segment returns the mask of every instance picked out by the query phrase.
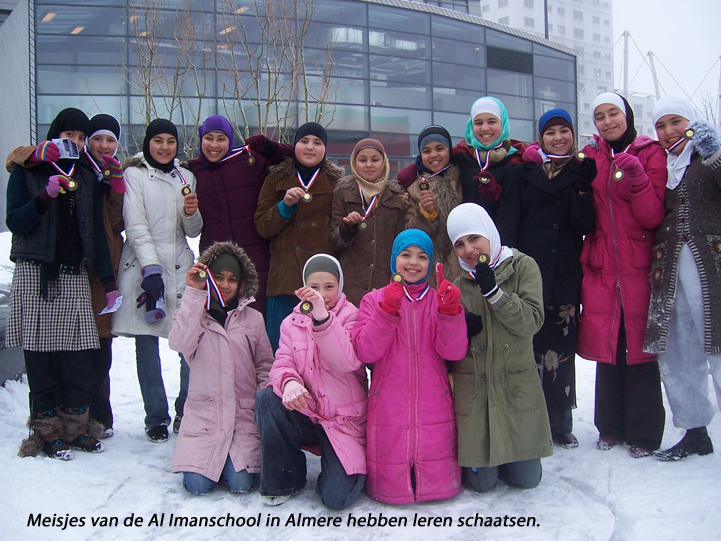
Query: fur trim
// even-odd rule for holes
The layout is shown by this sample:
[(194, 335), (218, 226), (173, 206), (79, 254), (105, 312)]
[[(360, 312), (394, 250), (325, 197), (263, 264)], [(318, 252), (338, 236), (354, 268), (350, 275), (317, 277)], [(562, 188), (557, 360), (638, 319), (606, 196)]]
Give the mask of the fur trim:
[(600, 147), (598, 143), (595, 138), (593, 140), (588, 143), (588, 145), (592, 148), (597, 149), (595, 150), (600, 150)]
[[(296, 173), (295, 168), (295, 161), (291, 158), (286, 158), (283, 162), (270, 168), (269, 175), (273, 177), (276, 181), (283, 179)], [(337, 180), (341, 178), (345, 175), (345, 170), (326, 159), (322, 165), (321, 169), (328, 179), (333, 180)]]
[(64, 439), (65, 435), (63, 423), (59, 417), (54, 415), (50, 417), (40, 418), (29, 418), (27, 422), (27, 426), (31, 431), (31, 435), (22, 442), (18, 455), (22, 457), (34, 457), (38, 455), (42, 449), (44, 442), (50, 442), (59, 439)]
[(131, 156), (123, 163), (122, 168), (125, 169), (129, 167), (145, 167), (145, 165), (143, 161), (137, 156)]
[(18, 452), (18, 456), (25, 458), (26, 457), (36, 457), (41, 452), (43, 445), (43, 441), (35, 434), (31, 434), (28, 438), (24, 439)]
[(695, 131), (693, 139), (695, 143), (696, 149), (703, 159), (707, 159), (713, 155), (718, 150), (721, 145), (721, 137), (717, 129), (704, 120), (697, 120), (688, 127)]
[(101, 423), (94, 419), (90, 419), (88, 426), (87, 435), (92, 438), (99, 440), (104, 438), (105, 427)]
[(199, 257), (198, 262), (208, 266), (220, 255), (224, 253), (228, 253), (234, 256), (240, 263), (243, 274), (242, 295), (246, 297), (254, 296), (259, 291), (259, 278), (255, 266), (243, 248), (229, 241), (223, 242), (216, 242), (207, 248)]
[(58, 416), (62, 422), (65, 432), (65, 440), (71, 442), (72, 442), (80, 436), (87, 435), (89, 419), (89, 411), (86, 409), (82, 414), (71, 414), (64, 412), (61, 408), (58, 411)]

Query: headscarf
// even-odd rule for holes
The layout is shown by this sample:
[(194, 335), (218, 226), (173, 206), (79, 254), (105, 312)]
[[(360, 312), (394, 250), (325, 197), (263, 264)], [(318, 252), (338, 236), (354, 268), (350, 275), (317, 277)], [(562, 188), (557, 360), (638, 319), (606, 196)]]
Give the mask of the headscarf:
[[(390, 171), (390, 167), (384, 147), (378, 140), (367, 138), (359, 141), (355, 146), (352, 152), (350, 163), (351, 173), (354, 179), (361, 187), (363, 197), (366, 203), (374, 196), (382, 192), (386, 185)], [(381, 154), (383, 161), (383, 166), (380, 177), (373, 182), (370, 182), (362, 178), (358, 173), (355, 166), (356, 155), (364, 149), (372, 149), (377, 151)]]
[(623, 152), (628, 146), (632, 144), (637, 135), (633, 111), (631, 107), (625, 98), (615, 93), (610, 92), (606, 92), (599, 95), (593, 100), (591, 108), (593, 115), (598, 106), (604, 104), (611, 104), (617, 106), (626, 117), (627, 128), (620, 138), (615, 141), (607, 141), (608, 145), (616, 152)]
[[(474, 203), (464, 203), (452, 209), (447, 220), (447, 231), (452, 244), (465, 235), (477, 234), (487, 238), (490, 243), (491, 268), (496, 268), (502, 261), (513, 256), (512, 250), (508, 247), (502, 245), (499, 233), (494, 222), (484, 208)], [(467, 271), (473, 272), (476, 268), (459, 257), (459, 261), (462, 268)]]
[[(661, 117), (672, 114), (680, 116), (687, 119), (690, 124), (699, 119), (700, 115), (696, 108), (685, 100), (675, 97), (664, 97), (657, 101), (654, 106), (652, 115), (654, 126)], [(667, 169), (668, 173), (667, 188), (673, 190), (680, 184), (685, 174), (686, 169), (691, 163), (692, 155), (696, 145), (693, 138), (687, 141), (683, 151), (679, 154), (668, 153), (667, 158)]]
[[(67, 131), (78, 131), (86, 135), (89, 133), (89, 121), (85, 113), (76, 108), (66, 108), (59, 112), (51, 124), (47, 133), (47, 140), (57, 139), (61, 137), (61, 133)], [(56, 162), (59, 167), (65, 171), (70, 170), (77, 160), (71, 159), (60, 159)]]
[(202, 139), (206, 133), (215, 132), (223, 133), (227, 136), (229, 144), (227, 152), (223, 158), (227, 156), (232, 151), (234, 144), (234, 132), (229, 120), (220, 115), (213, 115), (208, 117), (198, 129), (198, 135), (201, 142), (200, 151), (200, 156), (206, 160), (208, 158), (203, 154), (202, 147)]
[(112, 137), (117, 142), (120, 140), (121, 128), (119, 121), (112, 115), (104, 113), (99, 113), (90, 118), (88, 134), (86, 141), (97, 135), (106, 135)]
[(337, 278), (339, 283), (339, 292), (342, 292), (344, 285), (344, 277), (341, 265), (335, 257), (327, 254), (320, 253), (312, 256), (307, 260), (303, 268), (303, 286), (307, 285), (306, 282), (309, 276), (316, 272), (328, 272)]
[(176, 126), (170, 121), (165, 119), (155, 119), (147, 127), (143, 143), (143, 155), (146, 161), (153, 167), (167, 173), (171, 172), (175, 166), (174, 162), (177, 155), (177, 145), (176, 148), (176, 155), (166, 164), (161, 164), (152, 158), (149, 147), (150, 141), (156, 136), (162, 134), (169, 134), (178, 139), (178, 134)]
[[(392, 246), (392, 252), (390, 262), (390, 268), (392, 273), (397, 273), (396, 259), (402, 251), (411, 246), (416, 246), (426, 253), (429, 259), (429, 262), (433, 260), (433, 244), (431, 238), (424, 231), (417, 229), (406, 229), (397, 235)], [(428, 273), (422, 278), (416, 284), (426, 281), (431, 270), (429, 263)]]
[[(310, 135), (317, 137), (323, 142), (324, 146), (327, 146), (327, 132), (323, 126), (314, 122), (309, 122), (300, 126), (296, 132), (294, 142), (294, 147), (304, 137)], [(312, 168), (305, 167), (294, 157), (295, 165), (297, 170), (301, 175), (305, 181), (308, 181), (317, 170), (321, 168), (325, 160), (325, 153), (320, 162)]]
[(431, 125), (424, 128), (418, 136), (418, 144), (419, 152), (415, 162), (417, 170), (422, 173), (432, 173), (423, 164), (422, 155), (422, 151), (425, 146), (432, 142), (439, 142), (449, 149), (449, 155), (452, 148), (452, 139), (449, 133), (444, 127), (437, 125)]
[[(496, 98), (487, 96), (480, 98), (473, 103), (471, 110), (471, 115), (467, 123), (465, 135), (465, 142), (474, 148), (479, 150), (488, 151), (492, 149), (500, 143), (510, 139), (510, 125), (506, 108), (501, 101)], [(475, 136), (473, 132), (473, 122), (476, 116), (482, 113), (489, 113), (494, 115), (501, 121), (502, 127), (500, 136), (494, 141), (487, 145), (482, 144)], [(506, 156), (509, 156), (516, 152), (515, 148), (509, 145), (509, 147), (506, 151)]]
[[(568, 112), (562, 109), (556, 108), (550, 110), (543, 114), (539, 120), (538, 128), (539, 138), (539, 144), (541, 148), (541, 156), (543, 160), (543, 168), (549, 179), (552, 179), (560, 173), (565, 165), (577, 151), (577, 147), (575, 139), (575, 132), (572, 120)], [(573, 145), (565, 158), (550, 158), (548, 150), (544, 147), (543, 135), (546, 130), (554, 126), (559, 125), (566, 126), (572, 130), (573, 134)]]

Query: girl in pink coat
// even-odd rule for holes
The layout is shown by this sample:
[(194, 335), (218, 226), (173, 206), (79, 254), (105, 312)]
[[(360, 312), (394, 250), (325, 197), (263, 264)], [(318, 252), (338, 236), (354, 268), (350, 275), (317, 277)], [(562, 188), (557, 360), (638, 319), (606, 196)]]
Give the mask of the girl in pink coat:
[(301, 301), (281, 324), (280, 341), (268, 386), (259, 393), (256, 400), (256, 418), (262, 441), (262, 466), (260, 488), (263, 504), (278, 506), (305, 487), (307, 474), (306, 459), (302, 449), (309, 449), (321, 456), (321, 470), (315, 490), (327, 508), (342, 510), (357, 500), (364, 486), (366, 470), (365, 449), (366, 445), (367, 383), (365, 369), (356, 356), (348, 335), (357, 318), (357, 308), (347, 300), (343, 292), (343, 275), (339, 262), (330, 255), (317, 254), (308, 259), (303, 270), (303, 287), (294, 292)]
[(253, 296), (258, 290), (258, 275), (254, 266), (242, 248), (230, 242), (214, 243), (200, 255), (199, 262), (189, 269), (186, 278), (187, 285), (181, 306), (174, 314), (169, 339), (170, 348), (182, 353), (190, 367), (189, 391), (172, 462), (172, 472), (182, 472), (185, 489), (194, 494), (208, 493), (222, 477), (232, 492), (240, 493), (252, 490), (260, 470), (260, 439), (253, 415), (256, 393), (266, 385), (273, 358), (262, 315), (248, 305), (255, 300)]
[(352, 332), (353, 342), (360, 361), (373, 365), (369, 398), (367, 463), (368, 467), (367, 492), (372, 498), (388, 503), (399, 504), (450, 498), (461, 491), (461, 470), (457, 461), (457, 436), (452, 393), (444, 360), (457, 361), (465, 356), (468, 341), (464, 315), (460, 303), (460, 291), (444, 279), (441, 264), (437, 266), (438, 291), (433, 290), (427, 282), (433, 251), (432, 241), (426, 233), (416, 229), (408, 229), (397, 235), (392, 250), (391, 271), (400, 275), (403, 281), (393, 281), (384, 288), (370, 292), (362, 298), (357, 323)]

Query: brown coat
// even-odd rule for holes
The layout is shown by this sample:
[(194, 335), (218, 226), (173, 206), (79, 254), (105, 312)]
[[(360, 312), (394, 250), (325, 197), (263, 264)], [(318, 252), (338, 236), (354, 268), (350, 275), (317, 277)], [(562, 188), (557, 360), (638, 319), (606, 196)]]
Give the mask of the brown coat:
[(384, 287), (390, 282), (390, 260), (394, 238), (405, 228), (406, 216), (405, 206), (400, 194), (403, 190), (397, 182), (389, 180), (367, 220), (368, 228), (364, 230), (354, 228), (357, 232), (346, 239), (343, 234), (347, 230), (342, 226), (344, 217), (354, 211), (364, 215), (359, 191), (353, 177), (347, 176), (337, 182), (333, 196), (330, 240), (344, 272), (344, 292), (351, 303), (358, 307), (363, 296), (372, 290)]
[(332, 249), (329, 240), (331, 210), (333, 193), (336, 181), (343, 176), (343, 169), (326, 160), (323, 164), (320, 173), (310, 189), (313, 200), (308, 203), (300, 201), (297, 208), (287, 220), (279, 215), (278, 204), (283, 198), (288, 189), (299, 186), (294, 161), (289, 158), (282, 163), (272, 168), (261, 189), (254, 220), (256, 229), (261, 237), (271, 239), (270, 252), (270, 264), (266, 296), (292, 295), (296, 289), (302, 287), (302, 268), (310, 257), (318, 253), (331, 253)]

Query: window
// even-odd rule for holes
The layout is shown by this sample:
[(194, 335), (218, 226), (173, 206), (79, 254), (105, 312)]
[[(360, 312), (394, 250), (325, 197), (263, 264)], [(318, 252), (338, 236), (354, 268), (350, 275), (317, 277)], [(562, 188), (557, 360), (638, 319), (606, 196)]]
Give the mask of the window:
[(578, 65), (578, 73), (582, 75), (585, 74), (585, 65)]
[(600, 69), (595, 69), (594, 72), (594, 76), (597, 77), (601, 77), (602, 70)]
[(595, 7), (599, 7), (600, 1), (601, 0), (592, 0), (592, 6)]
[(598, 16), (593, 16), (592, 19), (593, 24), (600, 24), (600, 17)]
[(590, 103), (586, 102), (584, 102), (583, 105), (583, 109), (585, 110), (589, 110), (590, 108)]
[(606, 71), (605, 74), (606, 78), (609, 79), (612, 77), (612, 73), (610, 71)]
[(575, 49), (579, 58), (582, 58), (584, 54), (584, 48), (580, 46), (576, 46)]
[(553, 7), (550, 5), (548, 5), (547, 9), (549, 13), (552, 13), (553, 11)]
[(610, 20), (608, 19), (604, 19), (604, 26), (610, 26)]
[(589, 129), (591, 128), (590, 121), (584, 121), (584, 128)]
[(553, 30), (553, 26), (552, 24), (548, 24), (549, 32), (552, 32)]
[(503, 17), (498, 20), (499, 23), (504, 25), (508, 25), (509, 21), (509, 17), (507, 16), (505, 17)]
[(508, 0), (498, 0), (498, 7), (500, 8), (509, 6), (508, 5)]
[(584, 33), (583, 29), (579, 28), (574, 28), (574, 32), (573, 34), (574, 38), (581, 39), (585, 38), (584, 37)]
[(534, 6), (534, 0), (524, 0), (524, 6), (527, 8), (533, 8)]
[(604, 41), (606, 44), (610, 44), (610, 37), (606, 37), (605, 36)]
[(601, 52), (599, 51), (594, 51), (593, 55), (594, 57), (594, 59), (599, 60), (601, 59)]
[(482, 6), (482, 12), (488, 12), (490, 9), (490, 5), (488, 4)]
[(573, 10), (573, 18), (574, 20), (583, 21), (583, 12), (579, 10)]
[(607, 87), (605, 86), (597, 86), (597, 94), (599, 95), (603, 93), (607, 92)]
[(633, 104), (632, 108), (635, 114), (642, 118), (643, 115), (643, 105), (641, 104)]
[(593, 41), (596, 42), (600, 42), (600, 38), (601, 38), (600, 34), (593, 34)]
[(557, 14), (561, 16), (565, 15), (565, 8), (559, 7), (557, 9)]
[(558, 27), (558, 31), (559, 35), (565, 35), (565, 26), (561, 25), (559, 26)]
[(534, 27), (534, 18), (524, 17), (524, 25), (527, 27)]

